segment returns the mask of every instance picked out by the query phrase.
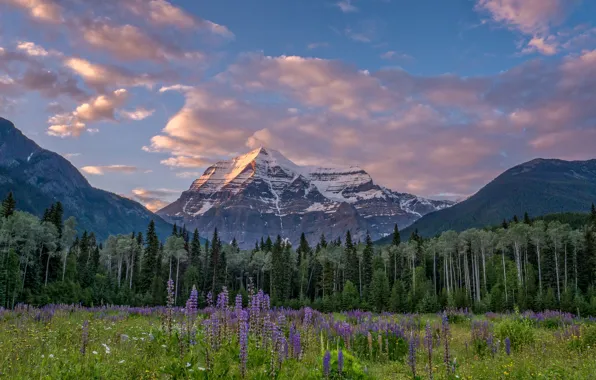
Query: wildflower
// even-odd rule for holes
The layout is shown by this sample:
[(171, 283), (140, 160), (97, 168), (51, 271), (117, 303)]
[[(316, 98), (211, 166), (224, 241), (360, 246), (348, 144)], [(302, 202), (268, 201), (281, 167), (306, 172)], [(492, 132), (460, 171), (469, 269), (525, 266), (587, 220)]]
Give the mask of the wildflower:
[(339, 348), (338, 355), (338, 359), (337, 363), (338, 367), (338, 371), (341, 375), (343, 369), (344, 361), (343, 352), (341, 348)]
[(108, 344), (102, 343), (103, 347), (104, 346), (106, 353), (106, 354), (110, 354), (111, 350), (110, 349), (107, 345)]
[(413, 378), (416, 378), (416, 347), (414, 337), (412, 335), (409, 341), (409, 347), (408, 364), (410, 365), (411, 371), (412, 369)]
[(240, 359), (241, 375), (243, 379), (246, 375), (246, 367), (248, 356), (247, 357), (248, 341), (248, 313), (244, 310), (240, 310), (240, 314), (239, 329)]
[(323, 374), (325, 378), (329, 378), (330, 366), (330, 352), (328, 351), (327, 350), (323, 358)]
[(96, 355), (99, 353), (96, 351), (92, 351), (93, 354)]
[(451, 369), (450, 363), (449, 340), (450, 331), (448, 318), (446, 313), (444, 311), (442, 318), (442, 327), (444, 346), (444, 362), (446, 366), (448, 375)]
[(508, 356), (509, 355), (510, 355), (511, 348), (511, 344), (510, 339), (511, 338), (507, 337), (505, 339), (505, 350)]
[(189, 367), (191, 367), (191, 363), (187, 362), (186, 365), (187, 369)]
[(49, 358), (54, 358), (54, 356), (55, 355), (51, 354), (50, 353)]
[(87, 320), (85, 320), (82, 326), (82, 342), (80, 351), (84, 356), (86, 349), (86, 347), (88, 343), (88, 331), (89, 321)]
[(170, 278), (167, 283), (167, 306), (169, 309), (173, 307), (174, 303), (174, 283), (172, 279)]
[(428, 354), (428, 358), (429, 378), (431, 379), (433, 378), (432, 373), (432, 359), (433, 341), (433, 337), (431, 327), (429, 322), (427, 320), (427, 322), (425, 330), (425, 334), (424, 343), (427, 349)]
[(117, 363), (122, 364), (126, 361), (125, 360), (121, 360)]

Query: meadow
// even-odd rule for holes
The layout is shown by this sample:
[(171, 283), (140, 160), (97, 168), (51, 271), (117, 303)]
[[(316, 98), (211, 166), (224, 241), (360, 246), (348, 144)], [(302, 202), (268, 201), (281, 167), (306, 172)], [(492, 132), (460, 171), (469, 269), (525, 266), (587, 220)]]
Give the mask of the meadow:
[[(596, 320), (556, 311), (474, 315), (464, 310), (449, 310), (436, 314), (377, 314), (359, 311), (324, 314), (309, 308), (294, 310), (270, 307), (269, 297), (261, 291), (251, 291), (247, 299), (230, 300), (225, 290), (214, 299), (208, 294), (208, 307), (197, 310), (197, 293), (194, 289), (184, 308), (174, 307), (171, 295), (167, 306), (147, 308), (118, 306), (88, 307), (73, 305), (49, 305), (39, 308), (20, 304), (12, 310), (0, 310), (0, 377), (15, 379), (168, 379), (450, 379), (593, 379), (596, 372)], [(169, 283), (170, 296), (173, 284)]]

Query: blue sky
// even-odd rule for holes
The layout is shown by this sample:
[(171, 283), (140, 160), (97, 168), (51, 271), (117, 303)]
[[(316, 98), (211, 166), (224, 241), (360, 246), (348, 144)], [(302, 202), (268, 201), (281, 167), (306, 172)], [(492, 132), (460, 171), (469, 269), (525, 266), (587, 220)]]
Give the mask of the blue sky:
[(297, 163), (321, 165), (360, 165), (378, 182), (397, 190), (433, 197), (448, 195), (454, 198), (471, 194), (508, 167), (536, 157), (581, 159), (594, 158), (596, 73), (596, 3), (592, 1), (546, 0), (372, 0), (148, 1), (0, 0), (0, 113), (45, 148), (62, 153), (96, 186), (133, 198), (154, 209), (177, 197), (210, 163), (265, 145), (278, 150)]

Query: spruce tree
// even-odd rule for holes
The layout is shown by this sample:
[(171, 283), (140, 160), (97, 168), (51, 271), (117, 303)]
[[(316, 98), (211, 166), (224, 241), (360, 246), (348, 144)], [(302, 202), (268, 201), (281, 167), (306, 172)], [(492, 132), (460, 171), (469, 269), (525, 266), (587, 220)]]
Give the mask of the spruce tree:
[(528, 213), (526, 211), (524, 214), (524, 224), (531, 225), (532, 223), (531, 219), (530, 218)]
[(158, 268), (158, 259), (160, 244), (155, 229), (155, 224), (152, 219), (148, 225), (148, 229), (146, 235), (146, 245), (143, 257), (143, 262), (140, 283), (141, 289), (147, 289), (145, 290), (153, 289), (152, 293), (155, 294), (157, 290), (153, 287), (154, 283), (154, 278), (156, 277)]
[(12, 215), (13, 215), (16, 209), (16, 201), (13, 195), (12, 190), (3, 201), (2, 204), (2, 217), (7, 218)]
[(519, 220), (517, 215), (514, 215), (513, 219), (513, 223), (517, 223), (515, 224), (519, 223)]
[(392, 238), (392, 245), (397, 246), (401, 243), (401, 238), (399, 229), (397, 224), (395, 224), (393, 233)]
[(194, 229), (193, 235), (190, 247), (190, 264), (196, 268), (200, 275), (201, 261), (201, 246), (199, 234), (198, 229)]
[(346, 281), (351, 281), (356, 288), (360, 288), (359, 275), (359, 261), (357, 253), (356, 248), (353, 243), (350, 230), (346, 232), (345, 244), (345, 248), (344, 253), (346, 262), (345, 271)]
[(383, 270), (375, 270), (369, 289), (369, 302), (370, 304), (376, 312), (381, 312), (387, 310), (389, 302), (390, 296), (390, 292), (389, 283), (386, 275)]
[(367, 232), (366, 241), (362, 259), (362, 276), (363, 288), (369, 286), (372, 280), (373, 274), (373, 243), (369, 233)]
[(304, 294), (307, 278), (309, 265), (312, 253), (311, 248), (306, 238), (304, 233), (302, 233), (300, 239), (299, 245), (296, 251), (297, 255), (297, 267), (299, 274), (299, 294), (301, 298)]
[(590, 212), (591, 217), (591, 221), (593, 228), (596, 228), (596, 207), (594, 203), (592, 203), (591, 208), (591, 214)]

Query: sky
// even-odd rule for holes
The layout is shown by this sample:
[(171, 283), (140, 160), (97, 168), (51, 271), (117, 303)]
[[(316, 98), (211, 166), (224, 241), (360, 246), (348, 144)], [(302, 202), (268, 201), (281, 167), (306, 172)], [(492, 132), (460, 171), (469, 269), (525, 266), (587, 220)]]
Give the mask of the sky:
[(264, 146), (278, 150), (297, 164), (329, 166), (361, 166), (377, 183), (398, 191), (435, 198), (459, 198), (472, 194), (511, 166), (539, 157), (578, 160), (596, 157), (596, 0), (247, 0), (0, 0), (0, 115), (13, 121), (25, 134), (43, 147), (61, 154), (79, 168), (92, 185), (137, 200), (154, 211), (174, 200), (212, 163)]

